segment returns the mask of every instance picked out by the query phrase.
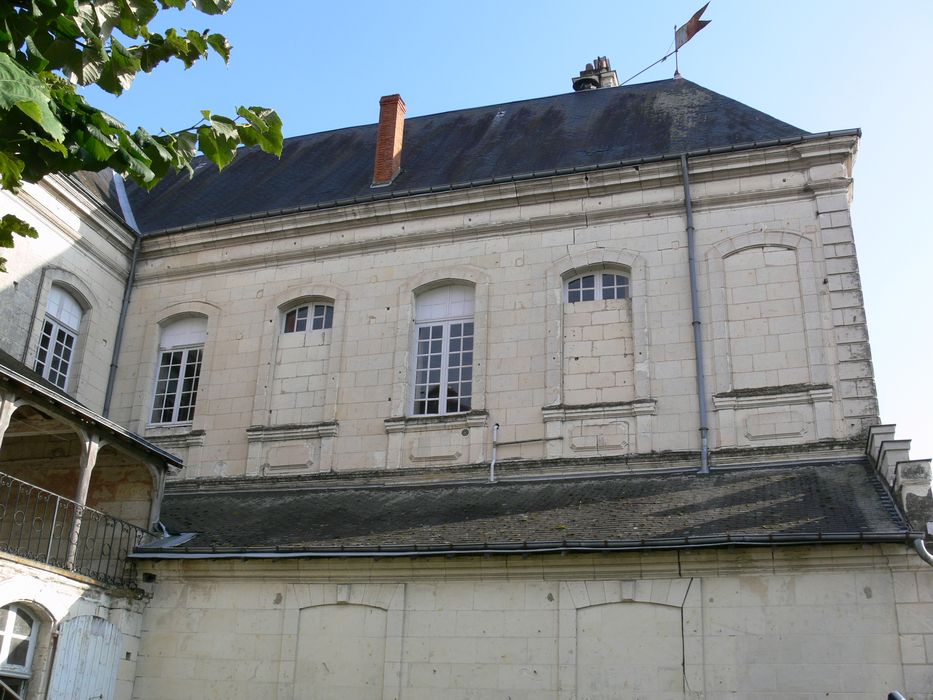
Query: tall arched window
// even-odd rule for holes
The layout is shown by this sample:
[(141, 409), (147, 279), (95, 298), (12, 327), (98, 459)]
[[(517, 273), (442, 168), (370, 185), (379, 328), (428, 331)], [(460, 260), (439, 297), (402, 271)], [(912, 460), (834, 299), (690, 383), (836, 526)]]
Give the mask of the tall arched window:
[[(20, 696), (25, 697), (27, 684), (31, 676), (31, 668), (39, 626), (38, 621), (21, 606), (16, 603), (0, 608), (0, 680)], [(5, 697), (5, 693), (0, 690), (0, 697)]]
[(473, 381), (474, 289), (467, 285), (450, 285), (425, 291), (417, 296), (415, 307), (415, 340), (412, 414), (417, 415), (440, 415), (470, 411)]
[(73, 363), (81, 321), (84, 313), (80, 304), (67, 292), (59, 286), (51, 286), (36, 359), (35, 371), (43, 377), (63, 390), (67, 388), (69, 373)]
[(159, 367), (150, 422), (154, 424), (184, 423), (193, 421), (208, 319), (200, 316), (182, 318), (162, 327), (160, 338)]

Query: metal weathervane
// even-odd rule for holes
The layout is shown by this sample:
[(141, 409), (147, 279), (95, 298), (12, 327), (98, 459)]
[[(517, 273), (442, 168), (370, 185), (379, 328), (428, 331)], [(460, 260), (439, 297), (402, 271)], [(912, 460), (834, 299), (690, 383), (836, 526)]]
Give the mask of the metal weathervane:
[(630, 82), (635, 78), (656, 65), (664, 61), (672, 55), (675, 55), (675, 72), (674, 77), (680, 77), (679, 68), (678, 53), (680, 48), (685, 44), (702, 29), (712, 21), (708, 20), (700, 20), (701, 17), (709, 5), (709, 1), (704, 6), (697, 11), (687, 22), (678, 28), (675, 27), (674, 50), (668, 53), (644, 69), (643, 69), (620, 84), (624, 85)]

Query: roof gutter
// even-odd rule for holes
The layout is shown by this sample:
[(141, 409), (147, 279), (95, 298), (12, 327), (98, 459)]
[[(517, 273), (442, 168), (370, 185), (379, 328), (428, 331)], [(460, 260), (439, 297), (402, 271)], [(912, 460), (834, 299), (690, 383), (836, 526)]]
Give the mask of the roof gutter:
[(492, 544), (436, 545), (387, 545), (374, 548), (353, 548), (339, 547), (302, 550), (291, 548), (259, 548), (247, 549), (230, 547), (204, 548), (191, 548), (180, 551), (167, 548), (144, 547), (136, 549), (129, 557), (133, 559), (213, 559), (252, 558), (259, 559), (282, 558), (381, 558), (507, 554), (523, 554), (609, 552), (709, 548), (727, 546), (790, 546), (794, 545), (852, 543), (897, 543), (908, 542), (917, 537), (917, 533), (895, 531), (886, 533), (836, 533), (694, 536), (623, 541), (566, 541), (531, 543), (523, 542)]
[(494, 184), (501, 184), (624, 167), (678, 160), (683, 156), (690, 158), (804, 143), (829, 138), (853, 136), (861, 137), (861, 129), (846, 129), (732, 145), (702, 149), (680, 153), (613, 161), (591, 165), (551, 169), (498, 177), (487, 178), (424, 188), (375, 192), (367, 195), (276, 210), (271, 210), (166, 228), (145, 234), (148, 238), (278, 216), (282, 216), (386, 200), (467, 189)]

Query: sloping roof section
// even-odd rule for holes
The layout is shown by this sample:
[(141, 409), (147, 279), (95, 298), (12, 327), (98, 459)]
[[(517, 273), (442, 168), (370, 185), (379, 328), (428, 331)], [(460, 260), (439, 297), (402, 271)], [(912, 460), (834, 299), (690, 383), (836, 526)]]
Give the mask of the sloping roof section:
[(170, 532), (198, 532), (184, 546), (159, 548), (158, 540), (138, 555), (158, 558), (167, 554), (282, 553), (313, 555), (489, 552), (638, 549), (700, 545), (795, 543), (818, 541), (904, 541), (910, 530), (866, 459), (818, 464), (728, 469), (701, 476), (692, 471), (644, 473), (578, 478), (554, 478), (493, 483), (476, 482), (396, 486), (292, 488), (277, 490), (232, 489), (166, 495), (161, 516)]
[(55, 385), (42, 377), (26, 365), (4, 351), (0, 349), (0, 387), (5, 389), (51, 415), (57, 415), (72, 423), (78, 423), (94, 427), (110, 440), (128, 449), (144, 455), (162, 468), (175, 467), (179, 468), (184, 465), (180, 459), (156, 446), (134, 433), (92, 411)]
[(617, 161), (629, 161), (735, 145), (804, 136), (807, 132), (681, 78), (630, 86), (584, 91), (406, 119), (401, 172), (389, 186), (372, 189), (376, 126), (372, 124), (287, 139), (280, 160), (253, 148), (244, 148), (222, 173), (202, 158), (196, 162), (193, 180), (182, 174), (167, 177), (150, 193), (130, 186), (130, 202), (142, 232), (149, 233), (229, 219), (247, 218), (268, 212), (312, 208), (359, 198), (426, 190), (563, 169), (584, 168)]

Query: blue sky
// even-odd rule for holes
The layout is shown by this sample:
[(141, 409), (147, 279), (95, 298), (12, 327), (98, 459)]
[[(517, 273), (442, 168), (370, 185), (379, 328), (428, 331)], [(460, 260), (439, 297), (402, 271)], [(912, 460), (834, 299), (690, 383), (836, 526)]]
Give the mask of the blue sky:
[[(286, 136), (375, 122), (380, 95), (401, 93), (411, 116), (568, 92), (571, 78), (597, 55), (607, 55), (623, 81), (672, 49), (673, 31), (703, 5), (702, 0), (669, 0), (665, 2), (570, 3), (541, 0), (415, 1), (320, 3), (309, 0), (238, 0), (226, 16), (213, 18), (193, 13), (164, 12), (166, 24), (223, 32), (235, 47), (229, 67), (216, 58), (187, 70), (163, 65), (117, 100), (91, 92), (88, 98), (132, 127), (175, 130), (193, 125), (202, 109), (230, 115), (238, 104), (276, 107), (284, 121)], [(863, 131), (855, 172), (853, 217), (883, 422), (898, 423), (898, 437), (912, 438), (914, 458), (933, 456), (933, 272), (933, 226), (926, 202), (933, 200), (931, 117), (933, 113), (933, 0), (903, 0), (881, 3), (858, 0), (784, 0), (780, 3), (743, 0), (712, 0), (703, 18), (713, 21), (680, 51), (680, 69), (685, 78), (812, 132), (860, 127)], [(637, 78), (636, 82), (665, 79), (674, 73), (673, 57)]]

